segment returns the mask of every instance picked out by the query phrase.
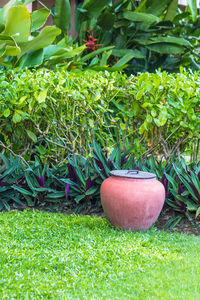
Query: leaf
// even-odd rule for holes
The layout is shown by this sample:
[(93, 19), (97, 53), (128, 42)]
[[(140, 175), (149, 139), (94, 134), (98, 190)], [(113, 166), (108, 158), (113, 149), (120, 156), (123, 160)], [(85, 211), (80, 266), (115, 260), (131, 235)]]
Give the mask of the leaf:
[(122, 17), (130, 21), (135, 22), (153, 23), (156, 23), (160, 21), (160, 19), (154, 15), (153, 14), (149, 14), (138, 12), (137, 12), (126, 11), (122, 13)]
[(146, 9), (146, 13), (156, 15), (154, 16), (158, 16), (162, 14), (169, 4), (170, 4), (171, 0), (152, 0), (154, 1), (149, 1), (150, 5), (149, 4), (147, 8)]
[(69, 0), (56, 0), (55, 4), (54, 17), (54, 24), (61, 29), (63, 33), (67, 33), (68, 27), (69, 29), (71, 11), (70, 2)]
[(49, 199), (57, 199), (65, 197), (65, 192), (63, 191), (55, 191), (57, 192), (47, 194), (46, 198), (47, 197)]
[(129, 49), (113, 49), (112, 52), (113, 55), (119, 57), (126, 56), (124, 55), (130, 54), (134, 54), (134, 57), (137, 58), (145, 58), (145, 55), (143, 53), (136, 49), (133, 50)]
[(15, 112), (12, 119), (15, 124), (20, 122), (22, 119), (20, 114), (16, 112)]
[(27, 133), (31, 140), (35, 143), (37, 142), (37, 138), (35, 134), (31, 131), (30, 130), (26, 130)]
[(147, 48), (151, 50), (152, 51), (153, 51), (164, 54), (178, 54), (183, 52), (184, 51), (184, 47), (183, 46), (179, 46), (174, 44), (161, 43), (156, 44), (148, 45)]
[(97, 23), (102, 29), (106, 31), (107, 30), (113, 29), (112, 28), (114, 24), (115, 18), (115, 14), (110, 12), (111, 11), (106, 10), (102, 13), (101, 13), (97, 21)]
[(32, 193), (29, 191), (16, 185), (12, 185), (11, 187), (15, 190), (21, 193), (22, 194), (23, 194), (27, 195), (32, 196)]
[(40, 94), (35, 93), (36, 98), (39, 104), (40, 103), (45, 102), (48, 90), (49, 89), (46, 89), (40, 92), (38, 93)]
[(22, 68), (34, 66), (38, 66), (42, 64), (43, 62), (44, 57), (44, 53), (43, 49), (40, 49), (38, 50), (24, 54), (19, 61), (17, 65)]
[(5, 29), (2, 34), (6, 35), (13, 36), (15, 39), (17, 43), (22, 42), (27, 42), (29, 37), (30, 28), (31, 22), (30, 14), (25, 6), (16, 6), (18, 7), (13, 7), (9, 8), (6, 18), (6, 22)]
[(112, 52), (112, 50), (108, 51), (105, 51), (102, 56), (100, 63), (100, 66), (105, 66), (107, 63), (108, 58), (111, 56)]
[(110, 2), (110, 0), (103, 0), (99, 1), (95, 0), (85, 0), (83, 4), (82, 9), (87, 10), (87, 14), (86, 12), (85, 15), (90, 17), (91, 18), (97, 18), (100, 14), (106, 5), (107, 6)]
[(198, 15), (197, 8), (197, 0), (187, 0), (187, 3), (190, 9), (192, 16), (193, 21), (194, 23), (197, 19), (197, 13)]
[(10, 117), (10, 109), (8, 107), (3, 113), (3, 115), (7, 118), (9, 115)]
[(26, 53), (30, 51), (33, 51), (41, 49), (46, 47), (53, 43), (57, 35), (58, 36), (61, 32), (61, 30), (52, 26), (46, 26), (40, 33), (38, 36), (31, 40), (27, 42), (23, 45), (21, 47), (21, 54), (18, 56), (20, 57)]
[(75, 198), (76, 203), (79, 203), (84, 197), (85, 199), (85, 195), (79, 195), (76, 197)]
[(173, 21), (173, 20), (176, 15), (177, 10), (178, 6), (178, 0), (172, 0), (167, 9), (167, 12), (165, 16), (164, 20), (168, 20)]
[(22, 1), (23, 0), (9, 0), (7, 4), (3, 6), (4, 7), (0, 9), (0, 21), (1, 23), (5, 23), (6, 22), (6, 18), (8, 11), (11, 7), (24, 4)]
[(38, 29), (44, 25), (50, 13), (49, 9), (43, 8), (32, 12), (31, 15), (31, 32), (33, 32)]
[(7, 203), (9, 202), (4, 199), (2, 197), (0, 201), (2, 201), (2, 203), (3, 203), (5, 208), (9, 211), (10, 211), (10, 205)]
[(128, 53), (120, 59), (113, 67), (113, 68), (117, 68), (122, 66), (124, 65), (129, 61), (135, 57), (135, 54), (133, 53)]
[(94, 57), (98, 54), (103, 53), (101, 52), (107, 51), (115, 47), (113, 46), (107, 46), (109, 47), (100, 48), (97, 50), (84, 56), (81, 58), (81, 62), (83, 62), (90, 59)]
[(170, 218), (170, 220), (168, 220), (164, 227), (165, 230), (170, 229), (172, 230), (181, 220), (182, 218), (182, 216), (177, 216), (173, 218)]
[(11, 46), (7, 45), (8, 46), (5, 46), (4, 50), (0, 57), (0, 62), (4, 61), (6, 57), (7, 58), (9, 56), (16, 56), (20, 54), (20, 52), (21, 52), (19, 47), (15, 46)]
[(85, 195), (92, 195), (100, 188), (98, 186), (94, 186), (92, 187), (86, 191)]

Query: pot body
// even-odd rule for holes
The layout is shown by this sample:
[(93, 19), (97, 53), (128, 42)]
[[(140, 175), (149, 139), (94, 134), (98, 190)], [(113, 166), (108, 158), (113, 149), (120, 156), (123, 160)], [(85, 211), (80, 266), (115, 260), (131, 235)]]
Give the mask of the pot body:
[(151, 227), (158, 217), (161, 211), (164, 204), (165, 196), (165, 190), (163, 185), (158, 181), (155, 178), (151, 179), (136, 179), (111, 176), (102, 183), (100, 192), (101, 196), (101, 202), (105, 213), (111, 224), (125, 230), (129, 229), (133, 231), (140, 230), (146, 230)]

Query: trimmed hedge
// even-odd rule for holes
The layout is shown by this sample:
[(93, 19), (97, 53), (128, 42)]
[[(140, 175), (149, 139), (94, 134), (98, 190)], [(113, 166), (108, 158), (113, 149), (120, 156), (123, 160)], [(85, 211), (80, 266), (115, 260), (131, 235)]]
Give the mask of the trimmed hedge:
[(182, 71), (177, 74), (169, 74), (165, 72), (158, 72), (154, 74), (146, 73), (128, 77), (124, 74), (104, 72), (67, 72), (63, 69), (52, 71), (42, 69), (33, 71), (27, 70), (23, 71), (11, 70), (0, 72), (0, 125), (0, 149), (10, 149), (15, 153), (22, 155), (29, 161), (35, 154), (44, 161), (53, 161), (57, 163), (66, 159), (67, 154), (76, 152), (87, 156), (90, 152), (90, 145), (92, 140), (96, 139), (109, 151), (116, 143), (121, 142), (124, 149), (131, 145), (135, 154), (145, 154), (152, 153), (163, 156), (168, 159), (174, 154), (190, 154), (198, 150), (198, 144), (200, 124), (199, 109), (200, 105), (199, 92), (200, 84), (199, 73), (192, 74)]

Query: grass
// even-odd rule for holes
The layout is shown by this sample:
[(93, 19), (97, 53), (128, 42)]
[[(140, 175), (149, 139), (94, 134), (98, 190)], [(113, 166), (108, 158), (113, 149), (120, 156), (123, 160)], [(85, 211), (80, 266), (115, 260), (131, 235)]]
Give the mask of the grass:
[(199, 258), (200, 248), (200, 238), (191, 236), (176, 234), (168, 234), (153, 228), (144, 233), (138, 232), (123, 231), (114, 228), (105, 220), (93, 217), (55, 214), (43, 212), (30, 211), (20, 212), (0, 213), (0, 299), (7, 299), (121, 299), (200, 299), (200, 289), (199, 278), (200, 262)]

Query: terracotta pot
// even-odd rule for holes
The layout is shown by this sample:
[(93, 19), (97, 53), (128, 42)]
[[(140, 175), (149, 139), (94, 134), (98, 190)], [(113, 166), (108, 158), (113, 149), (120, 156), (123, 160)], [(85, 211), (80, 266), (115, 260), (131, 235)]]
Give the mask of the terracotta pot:
[(152, 173), (137, 171), (120, 170), (122, 171), (111, 171), (112, 176), (108, 178), (102, 183), (100, 192), (103, 209), (111, 224), (125, 230), (129, 229), (134, 231), (139, 230), (146, 230), (152, 226), (152, 225), (157, 219), (163, 207), (165, 198), (165, 191), (164, 186), (160, 182), (156, 180), (156, 175)]

